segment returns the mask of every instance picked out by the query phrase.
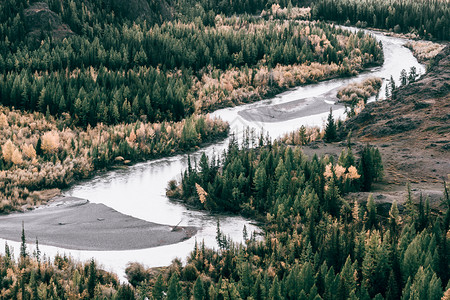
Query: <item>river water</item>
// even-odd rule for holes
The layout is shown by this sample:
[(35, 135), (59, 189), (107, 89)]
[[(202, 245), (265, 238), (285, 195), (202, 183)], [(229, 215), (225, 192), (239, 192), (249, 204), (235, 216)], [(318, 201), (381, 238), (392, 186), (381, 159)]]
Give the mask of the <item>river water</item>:
[[(249, 232), (259, 230), (249, 220), (234, 216), (216, 216), (189, 209), (184, 205), (170, 201), (165, 195), (165, 188), (171, 179), (178, 178), (187, 165), (187, 155), (177, 155), (177, 156), (140, 163), (123, 170), (116, 170), (101, 174), (88, 181), (80, 183), (63, 193), (67, 195), (87, 199), (94, 203), (102, 203), (124, 214), (160, 224), (175, 225), (181, 221), (181, 225), (196, 226), (200, 228), (196, 236), (180, 243), (147, 249), (119, 251), (90, 251), (72, 250), (43, 245), (40, 246), (41, 251), (52, 258), (56, 253), (71, 255), (74, 259), (87, 260), (93, 258), (107, 270), (115, 272), (123, 279), (126, 264), (131, 261), (137, 261), (148, 267), (167, 266), (176, 256), (184, 260), (193, 248), (195, 241), (204, 241), (207, 246), (218, 248), (215, 240), (217, 219), (220, 219), (221, 230), (237, 242), (241, 241), (244, 224)], [(329, 102), (324, 95), (351, 82), (359, 82), (366, 78), (374, 76), (390, 79), (391, 74), (398, 84), (401, 70), (415, 66), (421, 75), (425, 72), (425, 67), (415, 59), (410, 50), (403, 46), (407, 40), (385, 36), (375, 32), (371, 32), (383, 45), (385, 62), (382, 66), (371, 69), (355, 77), (343, 79), (335, 79), (315, 84), (294, 88), (273, 98), (251, 104), (218, 110), (210, 115), (229, 121), (232, 132), (236, 132), (236, 137), (241, 137), (243, 130), (248, 127), (258, 132), (262, 130), (273, 139), (299, 128), (302, 125), (322, 127), (329, 111), (329, 107), (333, 105), (333, 113), (336, 118), (344, 116), (344, 107)], [(315, 111), (313, 115), (305, 114), (301, 117), (288, 120), (279, 119), (268, 122), (258, 121), (258, 117), (250, 118), (243, 118), (239, 112), (289, 104), (290, 102), (313, 97), (315, 101), (321, 101), (320, 109)], [(228, 146), (228, 139), (190, 154), (192, 161), (199, 160), (202, 153), (218, 155)], [(308, 102), (297, 104), (293, 109), (308, 112)], [(19, 243), (8, 240), (8, 245), (13, 246), (18, 256)], [(379, 95), (385, 95), (383, 87)]]

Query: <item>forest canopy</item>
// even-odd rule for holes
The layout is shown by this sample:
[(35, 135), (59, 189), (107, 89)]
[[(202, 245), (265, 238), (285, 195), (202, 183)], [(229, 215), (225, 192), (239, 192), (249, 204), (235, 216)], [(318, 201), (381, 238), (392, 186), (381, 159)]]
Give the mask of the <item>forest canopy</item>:
[[(253, 101), (291, 86), (338, 76), (349, 76), (371, 64), (380, 64), (383, 59), (381, 47), (374, 38), (361, 33), (352, 34), (324, 23), (267, 21), (249, 17), (227, 19), (219, 16), (209, 25), (194, 21), (170, 21), (154, 22), (138, 19), (131, 23), (115, 16), (113, 12), (94, 1), (88, 6), (81, 2), (49, 2), (49, 7), (60, 21), (68, 24), (75, 34), (58, 40), (50, 31), (43, 30), (37, 41), (27, 38), (27, 20), (23, 12), (27, 2), (7, 0), (0, 4), (4, 13), (0, 14), (0, 103), (11, 107), (56, 115), (66, 112), (72, 117), (75, 125), (84, 126), (100, 123), (113, 124), (143, 119), (150, 122), (179, 121), (197, 112), (234, 104), (239, 101)], [(313, 67), (319, 72), (313, 73), (306, 68), (313, 63), (321, 64)], [(239, 95), (231, 95), (233, 87), (239, 91)], [(283, 72), (277, 77), (269, 74)], [(268, 86), (275, 79), (277, 85)]]

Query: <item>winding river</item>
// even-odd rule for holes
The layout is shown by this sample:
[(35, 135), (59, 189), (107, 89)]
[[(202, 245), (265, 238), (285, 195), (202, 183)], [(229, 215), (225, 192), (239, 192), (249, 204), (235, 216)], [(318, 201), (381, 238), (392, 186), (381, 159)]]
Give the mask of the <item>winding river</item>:
[[(177, 224), (195, 226), (200, 228), (196, 236), (177, 244), (138, 250), (114, 251), (91, 251), (71, 250), (44, 245), (40, 245), (41, 251), (51, 257), (58, 253), (66, 253), (76, 259), (85, 260), (93, 258), (107, 270), (116, 272), (123, 280), (125, 266), (130, 261), (137, 261), (149, 267), (168, 265), (176, 257), (184, 259), (193, 248), (195, 241), (204, 241), (207, 246), (217, 247), (215, 239), (217, 218), (220, 218), (221, 229), (235, 241), (241, 241), (243, 228), (245, 224), (249, 232), (259, 229), (248, 220), (234, 216), (216, 216), (203, 212), (192, 210), (181, 204), (169, 201), (165, 195), (165, 189), (169, 180), (178, 178), (187, 165), (187, 155), (176, 156), (140, 163), (123, 170), (115, 170), (99, 175), (88, 181), (80, 183), (63, 193), (67, 195), (87, 199), (94, 203), (102, 203), (124, 214), (152, 222), (171, 225)], [(257, 132), (264, 130), (273, 139), (299, 128), (301, 125), (322, 126), (332, 106), (335, 118), (344, 117), (344, 106), (334, 104), (334, 98), (337, 89), (352, 82), (359, 82), (368, 77), (376, 76), (389, 79), (391, 75), (398, 81), (401, 70), (415, 66), (421, 75), (425, 72), (425, 67), (415, 59), (410, 50), (403, 46), (408, 41), (400, 38), (387, 37), (377, 32), (369, 31), (382, 43), (385, 61), (383, 65), (366, 71), (353, 78), (335, 79), (315, 84), (294, 88), (273, 98), (251, 104), (218, 110), (210, 115), (229, 122), (232, 130), (238, 138), (242, 136), (242, 131), (249, 126)], [(219, 155), (228, 146), (228, 139), (192, 153), (190, 159), (199, 159), (202, 153)], [(19, 242), (7, 241), (17, 252), (20, 247)], [(379, 94), (384, 96), (384, 86)], [(277, 116), (270, 114), (275, 111)], [(355, 27), (348, 30), (357, 30)]]

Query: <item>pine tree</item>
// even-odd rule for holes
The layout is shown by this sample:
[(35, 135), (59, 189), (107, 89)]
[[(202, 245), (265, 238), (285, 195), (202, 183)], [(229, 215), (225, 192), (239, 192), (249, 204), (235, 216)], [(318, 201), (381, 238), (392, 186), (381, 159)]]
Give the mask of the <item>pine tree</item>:
[(373, 198), (373, 194), (370, 194), (368, 199), (367, 206), (367, 214), (368, 212), (367, 219), (367, 228), (370, 229), (373, 227), (377, 228), (376, 211), (376, 206)]
[(205, 299), (205, 292), (202, 281), (199, 276), (196, 281), (193, 288), (193, 296), (194, 300), (201, 300)]
[(42, 146), (41, 148), (42, 144), (41, 137), (39, 137), (37, 142), (35, 152), (36, 150), (36, 154), (40, 156), (41, 154), (42, 156)]
[(97, 283), (97, 279), (96, 268), (94, 259), (91, 259), (89, 266), (89, 275), (87, 288), (90, 298), (92, 298), (94, 297), (95, 289)]
[(129, 284), (123, 284), (121, 285), (120, 285), (115, 296), (115, 299), (128, 300), (135, 300), (135, 297), (134, 292)]
[(400, 81), (402, 86), (406, 85), (408, 80), (408, 76), (406, 70), (404, 69), (402, 69), (400, 77)]
[(11, 250), (7, 242), (5, 242), (5, 267), (9, 267), (9, 266), (11, 263), (12, 258), (11, 251)]
[(408, 219), (409, 223), (415, 226), (417, 219), (417, 211), (414, 203), (413, 202), (413, 198), (411, 188), (411, 186), (409, 182), (407, 184), (407, 193), (405, 203), (405, 212)]
[(208, 296), (210, 300), (216, 300), (217, 298), (217, 296), (216, 289), (215, 289), (213, 284), (212, 283), (209, 287), (207, 296)]
[(390, 96), (390, 88), (388, 84), (386, 84), (385, 89), (385, 97), (387, 100)]
[(243, 232), (243, 241), (246, 242), (247, 242), (248, 238), (248, 234), (247, 229), (245, 224), (244, 223)]
[(31, 294), (32, 298), (30, 299), (36, 300), (40, 299), (38, 292), (38, 286), (36, 276), (36, 274), (34, 270), (31, 272), (30, 281), (30, 286), (32, 291)]
[(396, 88), (396, 86), (395, 81), (392, 75), (391, 75), (389, 83), (390, 84), (390, 88), (391, 96), (394, 96), (394, 92)]
[(416, 67), (414, 66), (412, 66), (409, 73), (408, 79), (410, 82), (414, 82), (416, 80), (417, 76)]
[(161, 274), (159, 274), (156, 280), (152, 290), (152, 295), (153, 299), (158, 300), (162, 300), (164, 296), (164, 281)]
[(258, 300), (263, 300), (263, 295), (262, 284), (261, 273), (259, 273), (255, 282), (252, 289), (252, 295), (253, 299)]
[(166, 299), (169, 300), (176, 300), (180, 299), (181, 295), (181, 289), (178, 277), (175, 272), (171, 277), (169, 281), (167, 294)]
[(273, 281), (272, 286), (270, 290), (269, 295), (271, 300), (281, 300), (282, 298), (281, 293), (280, 286), (278, 278), (276, 275)]
[(391, 206), (389, 213), (389, 228), (394, 241), (397, 239), (399, 233), (400, 219), (399, 212), (396, 199), (394, 200)]
[(373, 167), (373, 177), (374, 181), (381, 181), (384, 175), (384, 168), (383, 166), (381, 154), (378, 148), (371, 148), (371, 152)]
[(20, 256), (21, 260), (24, 260), (27, 256), (26, 241), (24, 225), (24, 223), (22, 220), (22, 230), (21, 239)]
[(332, 108), (330, 108), (330, 112), (327, 119), (327, 123), (326, 125), (324, 138), (326, 142), (332, 142), (336, 141), (337, 137), (337, 131), (336, 124), (334, 120), (332, 112)]
[(240, 296), (244, 299), (245, 299), (250, 296), (251, 292), (251, 288), (252, 288), (254, 283), (253, 282), (251, 276), (251, 268), (249, 264), (250, 263), (244, 263), (239, 273), (240, 276), (239, 287)]
[(361, 154), (358, 173), (361, 175), (360, 179), (362, 183), (362, 190), (365, 191), (370, 191), (373, 180), (373, 162), (371, 153), (369, 145), (366, 145), (363, 150)]

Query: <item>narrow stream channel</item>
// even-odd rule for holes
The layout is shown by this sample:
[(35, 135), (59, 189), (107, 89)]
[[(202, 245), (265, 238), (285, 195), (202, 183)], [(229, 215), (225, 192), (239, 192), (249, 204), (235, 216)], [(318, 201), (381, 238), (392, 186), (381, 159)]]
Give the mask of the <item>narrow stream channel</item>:
[[(123, 280), (125, 266), (130, 261), (137, 261), (149, 267), (168, 265), (176, 257), (184, 259), (193, 248), (195, 241), (204, 241), (208, 247), (217, 247), (215, 239), (217, 219), (220, 219), (221, 230), (237, 242), (242, 241), (242, 231), (245, 224), (249, 233), (259, 229), (248, 220), (234, 216), (216, 216), (203, 212), (192, 210), (181, 204), (169, 201), (165, 194), (165, 188), (171, 179), (178, 178), (187, 165), (187, 155), (178, 155), (173, 157), (160, 159), (137, 164), (126, 169), (112, 171), (99, 175), (88, 181), (79, 184), (64, 192), (64, 195), (87, 199), (94, 203), (102, 203), (124, 214), (160, 224), (175, 225), (181, 221), (181, 225), (196, 226), (200, 228), (195, 236), (180, 243), (147, 249), (119, 251), (89, 251), (71, 250), (49, 246), (40, 245), (41, 252), (52, 258), (56, 253), (71, 255), (75, 259), (86, 260), (93, 258), (107, 270), (116, 272)], [(335, 79), (311, 85), (294, 88), (270, 99), (247, 105), (219, 110), (210, 115), (230, 122), (232, 132), (236, 132), (236, 137), (241, 137), (244, 129), (250, 127), (258, 133), (263, 129), (273, 139), (299, 128), (301, 125), (322, 126), (332, 106), (335, 118), (344, 117), (344, 107), (333, 103), (329, 98), (336, 94), (335, 90), (352, 82), (359, 82), (366, 78), (375, 76), (387, 79), (392, 75), (398, 82), (401, 70), (415, 66), (420, 74), (425, 73), (425, 67), (415, 59), (410, 50), (403, 46), (408, 40), (386, 36), (369, 30), (383, 45), (385, 62), (382, 66), (370, 69), (355, 77), (343, 79)], [(219, 155), (228, 146), (228, 139), (192, 153), (190, 158), (198, 161), (202, 153)], [(259, 111), (270, 111), (275, 106), (282, 116), (283, 110), (295, 111), (298, 117), (289, 119), (275, 118), (269, 122), (258, 114)], [(13, 241), (7, 241), (9, 245), (14, 247), (17, 256), (21, 244)], [(312, 113), (308, 107), (314, 102), (315, 109)], [(380, 95), (384, 95), (384, 84)], [(2, 245), (6, 240), (0, 239)], [(355, 28), (347, 28), (351, 30), (358, 30)]]

